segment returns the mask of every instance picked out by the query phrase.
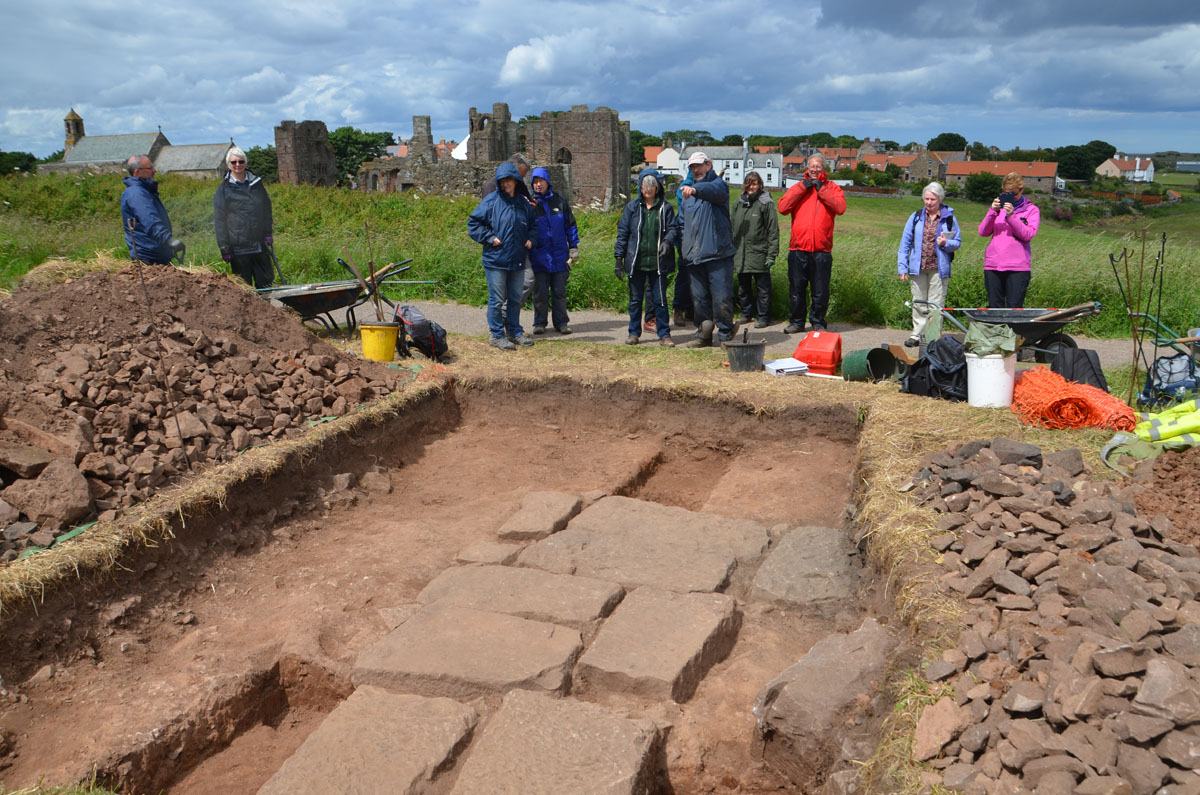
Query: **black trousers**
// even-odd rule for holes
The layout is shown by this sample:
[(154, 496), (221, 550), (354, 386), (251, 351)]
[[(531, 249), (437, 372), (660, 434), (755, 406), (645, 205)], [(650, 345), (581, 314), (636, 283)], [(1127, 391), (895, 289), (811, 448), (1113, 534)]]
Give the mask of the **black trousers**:
[[(813, 329), (822, 330), (827, 328), (826, 315), (829, 303), (832, 266), (832, 253), (790, 250), (788, 254), (788, 267), (790, 310), (789, 324), (804, 327), (806, 313)], [(808, 291), (811, 286), (811, 309), (808, 309)]]
[(270, 254), (266, 251), (251, 254), (239, 255), (233, 255), (230, 263), (232, 272), (243, 280), (257, 289), (271, 286), (274, 279), (274, 273)]
[(738, 298), (742, 316), (749, 319), (763, 318), (769, 321), (772, 292), (770, 271), (758, 273), (743, 273), (737, 275), (738, 287)]
[(1031, 271), (1001, 271), (985, 269), (985, 289), (988, 296), (988, 308), (1023, 308), (1024, 300), (1031, 277)]

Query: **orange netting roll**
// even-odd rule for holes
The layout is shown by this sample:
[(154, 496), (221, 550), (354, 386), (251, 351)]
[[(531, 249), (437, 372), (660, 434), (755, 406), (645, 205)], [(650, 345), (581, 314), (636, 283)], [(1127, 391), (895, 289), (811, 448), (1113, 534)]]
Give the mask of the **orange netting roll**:
[(1120, 399), (1096, 387), (1067, 381), (1063, 377), (1046, 367), (1037, 367), (1024, 372), (1015, 384), (1011, 409), (1024, 423), (1055, 429), (1091, 427), (1101, 427), (1123, 431), (1133, 431), (1136, 424), (1135, 412)]

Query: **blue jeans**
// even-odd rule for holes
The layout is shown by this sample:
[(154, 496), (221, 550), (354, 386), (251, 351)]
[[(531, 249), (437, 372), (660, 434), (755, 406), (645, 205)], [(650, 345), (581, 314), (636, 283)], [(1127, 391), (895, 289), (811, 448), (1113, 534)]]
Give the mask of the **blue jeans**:
[(717, 338), (721, 341), (731, 340), (733, 333), (733, 306), (734, 300), (733, 257), (721, 259), (691, 265), (691, 291), (694, 304), (695, 322), (698, 330), (703, 321), (710, 320), (716, 324)]
[(533, 328), (544, 328), (547, 324), (548, 307), (551, 310), (551, 318), (555, 329), (561, 329), (569, 324), (569, 317), (566, 307), (566, 286), (570, 273), (568, 269), (560, 272), (544, 272), (534, 271), (533, 305), (534, 311)]
[(665, 300), (667, 284), (667, 276), (650, 271), (636, 270), (629, 277), (629, 328), (628, 332), (631, 336), (640, 337), (642, 330), (642, 308), (647, 292), (646, 288), (649, 284), (649, 295), (653, 306), (657, 325), (656, 332), (660, 339), (670, 336), (669, 315)]
[(489, 294), (487, 312), (487, 320), (490, 333), (493, 338), (507, 337), (514, 338), (523, 334), (523, 330), (519, 322), (523, 289), (524, 271), (522, 267), (514, 270), (485, 269)]

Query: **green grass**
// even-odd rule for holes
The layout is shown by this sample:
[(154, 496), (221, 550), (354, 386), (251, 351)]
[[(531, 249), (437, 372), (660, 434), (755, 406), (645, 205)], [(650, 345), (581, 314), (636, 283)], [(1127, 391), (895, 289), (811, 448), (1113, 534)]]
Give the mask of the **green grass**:
[[(272, 184), (277, 255), (290, 284), (350, 278), (336, 262), (344, 247), (364, 270), (370, 251), (377, 265), (412, 257), (414, 267), (402, 278), (435, 280), (437, 284), (390, 288), (388, 296), (398, 300), (439, 299), (481, 305), (487, 301), (478, 245), (466, 237), (466, 219), (478, 202), (473, 197), (439, 198), (414, 193), (371, 195), (345, 190)], [(1153, 208), (1144, 215), (1126, 216), (1100, 224), (1067, 226), (1045, 219), (1034, 244), (1033, 276), (1027, 306), (1063, 307), (1097, 299), (1106, 305), (1105, 313), (1070, 327), (1082, 335), (1113, 336), (1128, 333), (1108, 254), (1136, 244), (1131, 235), (1145, 227), (1152, 236), (1167, 232), (1167, 292), (1161, 317), (1172, 328), (1192, 328), (1200, 317), (1200, 292), (1190, 287), (1200, 282), (1200, 202), (1187, 201), (1174, 207)], [(25, 272), (51, 257), (86, 259), (98, 250), (126, 256), (118, 209), (122, 184), (118, 175), (0, 177), (0, 288), (11, 288)], [(909, 322), (908, 287), (895, 276), (896, 251), (904, 223), (920, 198), (850, 198), (847, 213), (836, 221), (831, 320), (906, 328)], [(567, 285), (570, 306), (625, 311), (627, 288), (612, 276), (612, 248), (619, 214), (577, 210), (582, 256)], [(211, 202), (215, 184), (167, 175), (160, 182), (160, 193), (179, 237), (188, 244), (188, 262), (224, 270), (213, 236)], [(963, 228), (964, 244), (956, 258), (948, 296), (950, 306), (977, 306), (985, 303), (982, 263), (986, 241), (975, 233), (986, 207), (960, 199), (950, 201)], [(773, 271), (773, 313), (777, 319), (787, 316), (786, 250), (790, 219), (781, 219), (781, 254)]]

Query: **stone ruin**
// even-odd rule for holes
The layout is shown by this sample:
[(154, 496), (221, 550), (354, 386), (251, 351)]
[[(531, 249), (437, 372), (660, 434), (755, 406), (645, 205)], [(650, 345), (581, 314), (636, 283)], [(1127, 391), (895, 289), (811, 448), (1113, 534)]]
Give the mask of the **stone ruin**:
[(307, 184), (334, 187), (337, 183), (337, 170), (335, 154), (329, 142), (326, 125), (320, 121), (305, 121), (298, 123), (286, 119), (274, 130), (279, 180), (285, 184)]
[(414, 130), (407, 157), (378, 160), (364, 164), (359, 173), (359, 187), (365, 192), (397, 192), (412, 189), (435, 195), (479, 195), (486, 183), (492, 179), (497, 165), (515, 153), (524, 153), (533, 166), (547, 167), (557, 192), (570, 196), (573, 204), (594, 204), (606, 209), (618, 205), (628, 192), (629, 124), (619, 120), (617, 112), (603, 106), (589, 112), (586, 105), (574, 106), (570, 112), (543, 112), (539, 119), (514, 123), (506, 103), (494, 103), (491, 113), (479, 113), (475, 107), (469, 110), (468, 158), (465, 162), (437, 158), (428, 116), (414, 116)]

